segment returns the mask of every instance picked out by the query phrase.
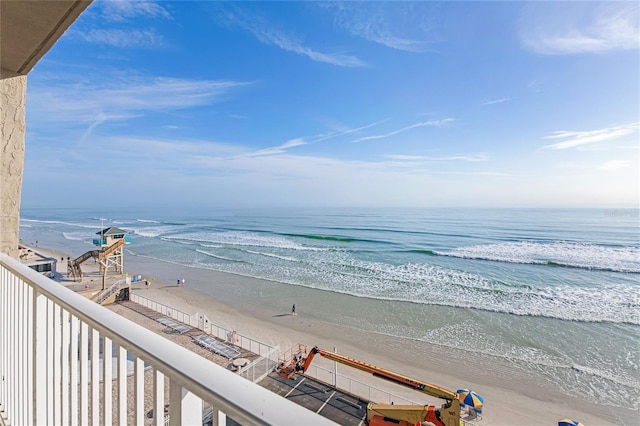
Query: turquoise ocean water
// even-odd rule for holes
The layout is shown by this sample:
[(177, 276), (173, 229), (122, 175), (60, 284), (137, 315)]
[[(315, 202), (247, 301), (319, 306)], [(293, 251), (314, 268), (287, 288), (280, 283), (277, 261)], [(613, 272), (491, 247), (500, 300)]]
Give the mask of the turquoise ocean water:
[(376, 312), (354, 309), (328, 312), (318, 319), (382, 334), (420, 340), (465, 353), (470, 360), (499, 361), (584, 401), (636, 413), (640, 406), (640, 231), (638, 210), (596, 209), (552, 209), (304, 210), (209, 211), (170, 213), (136, 211), (56, 210), (22, 210), (20, 234), (22, 239), (78, 255), (91, 248), (91, 240), (102, 226), (116, 226), (129, 231), (134, 241), (126, 248), (130, 253), (207, 270), (214, 270), (272, 280), (293, 286), (310, 287), (335, 296), (355, 296), (359, 300), (384, 301), (385, 310)]

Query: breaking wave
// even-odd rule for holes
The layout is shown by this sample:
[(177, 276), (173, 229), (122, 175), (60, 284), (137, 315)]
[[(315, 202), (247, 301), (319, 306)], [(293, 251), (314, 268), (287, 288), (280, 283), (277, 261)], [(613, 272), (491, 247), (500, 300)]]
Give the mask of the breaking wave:
[(435, 255), (472, 259), (527, 264), (535, 264), (617, 272), (634, 273), (640, 273), (640, 249), (636, 247), (610, 247), (592, 244), (559, 241), (550, 243), (544, 243), (524, 241), (462, 247), (449, 251), (433, 251)]

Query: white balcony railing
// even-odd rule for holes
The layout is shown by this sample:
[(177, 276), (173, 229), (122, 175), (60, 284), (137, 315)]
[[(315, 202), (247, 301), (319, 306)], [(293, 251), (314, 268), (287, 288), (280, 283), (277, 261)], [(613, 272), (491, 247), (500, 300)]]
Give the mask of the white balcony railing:
[(167, 402), (170, 424), (202, 425), (202, 416), (205, 411), (214, 426), (225, 425), (227, 417), (243, 425), (328, 425), (334, 423), (283, 398), (233, 373), (73, 292), (5, 255), (0, 253), (0, 423), (15, 425), (86, 424), (147, 424), (164, 425)]

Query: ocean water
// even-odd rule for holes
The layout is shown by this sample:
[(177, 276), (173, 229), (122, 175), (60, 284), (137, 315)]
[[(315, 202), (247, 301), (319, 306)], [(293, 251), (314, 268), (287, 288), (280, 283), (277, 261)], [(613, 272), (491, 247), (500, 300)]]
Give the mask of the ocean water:
[(423, 341), (464, 353), (466, 358), (483, 363), (501, 362), (552, 387), (589, 403), (635, 411), (640, 408), (640, 217), (637, 209), (554, 209), (298, 210), (168, 212), (23, 209), (20, 236), (27, 243), (35, 242), (77, 255), (91, 248), (91, 240), (103, 225), (124, 228), (134, 238), (128, 253), (197, 268), (263, 278), (293, 286), (314, 288), (332, 296), (378, 303), (376, 310), (358, 309), (353, 303), (350, 309), (329, 308), (317, 314), (318, 319), (377, 333)]

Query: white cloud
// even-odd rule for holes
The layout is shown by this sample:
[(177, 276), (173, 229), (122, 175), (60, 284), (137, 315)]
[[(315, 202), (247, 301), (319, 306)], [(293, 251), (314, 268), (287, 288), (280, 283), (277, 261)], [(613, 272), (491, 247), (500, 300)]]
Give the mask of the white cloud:
[(232, 113), (227, 115), (229, 116), (228, 117), (236, 119), (245, 120), (249, 117), (240, 114), (236, 114)]
[(342, 125), (343, 130), (336, 132), (323, 135), (319, 136), (315, 139), (309, 143), (314, 143), (333, 138), (353, 133), (357, 133), (365, 129), (373, 127), (385, 122), (390, 119), (385, 119), (375, 122), (356, 128), (344, 128)]
[(325, 53), (317, 51), (305, 45), (294, 36), (286, 33), (274, 27), (273, 24), (263, 22), (258, 16), (249, 16), (246, 12), (236, 9), (235, 13), (229, 11), (225, 16), (227, 23), (234, 24), (247, 31), (251, 32), (261, 43), (269, 45), (274, 45), (284, 50), (305, 56), (314, 61), (321, 62), (343, 67), (362, 67), (367, 65), (365, 62), (355, 56), (336, 53)]
[(31, 80), (28, 96), (30, 111), (35, 122), (54, 122), (58, 124), (66, 124), (75, 125), (89, 122), (95, 124), (107, 121), (124, 120), (139, 116), (152, 111), (164, 111), (188, 108), (215, 103), (233, 90), (251, 83), (221, 80), (193, 80), (142, 75), (128, 73), (99, 76), (97, 72), (92, 72), (90, 78), (86, 79), (79, 75), (57, 74), (51, 78), (44, 76), (41, 81)]
[(109, 21), (120, 22), (139, 17), (172, 19), (171, 15), (169, 11), (159, 3), (151, 1), (135, 0), (110, 0), (106, 1), (98, 1), (94, 3), (100, 10), (103, 18)]
[(483, 106), (497, 104), (511, 101), (512, 100), (508, 97), (506, 98), (502, 98), (494, 100), (487, 101), (482, 103)]
[(628, 167), (631, 165), (631, 161), (627, 160), (613, 160), (605, 162), (597, 167), (599, 170), (608, 171), (623, 169)]
[(254, 156), (262, 156), (280, 154), (284, 153), (290, 148), (308, 144), (304, 140), (297, 138), (299, 139), (293, 139), (286, 142), (278, 146), (262, 149), (249, 154), (247, 155)]
[(73, 31), (72, 35), (87, 42), (105, 46), (109, 46), (123, 48), (132, 48), (156, 46), (163, 43), (163, 37), (153, 29), (141, 30), (100, 29), (95, 29), (86, 31)]
[(337, 25), (354, 35), (364, 39), (393, 49), (410, 52), (425, 52), (433, 42), (399, 35), (408, 31), (418, 29), (424, 29), (430, 18), (429, 5), (422, 5), (414, 3), (397, 2), (393, 3), (383, 2), (326, 2), (319, 5), (333, 12)]
[[(171, 13), (159, 3), (151, 1), (135, 0), (106, 0), (94, 2), (87, 12), (87, 16), (93, 17), (91, 20), (83, 20), (68, 31), (68, 35), (76, 39), (102, 46), (125, 48), (135, 48), (155, 46), (164, 44), (164, 37), (152, 28), (143, 29), (141, 21), (145, 18), (152, 20), (158, 19), (173, 20)], [(133, 24), (129, 21), (135, 21)]]
[(339, 132), (335, 132), (318, 136), (309, 141), (307, 141), (301, 137), (290, 140), (278, 146), (262, 149), (242, 155), (255, 156), (260, 156), (281, 154), (290, 148), (305, 145), (314, 144), (322, 141), (357, 132), (377, 125), (388, 120), (382, 120), (377, 122), (372, 123), (356, 128), (348, 128)]
[(395, 160), (410, 161), (433, 162), (459, 161), (472, 162), (482, 162), (487, 161), (491, 158), (488, 155), (484, 154), (458, 155), (444, 156), (437, 157), (431, 156), (409, 155), (395, 154), (397, 155), (388, 155), (384, 157)]
[(617, 126), (601, 129), (589, 131), (558, 131), (554, 132), (550, 135), (545, 137), (545, 139), (564, 140), (549, 145), (545, 145), (544, 148), (550, 148), (556, 150), (561, 150), (573, 148), (588, 144), (605, 141), (613, 140), (630, 134), (638, 130), (640, 123), (633, 123), (633, 124), (622, 126)]
[(582, 2), (535, 2), (525, 5), (521, 22), (520, 38), (525, 47), (537, 53), (551, 55), (557, 55), (587, 53), (600, 53), (616, 50), (638, 49), (640, 47), (639, 14), (637, 2), (606, 2), (602, 3)]
[(435, 126), (440, 127), (448, 124), (453, 122), (453, 118), (447, 118), (442, 120), (431, 120), (426, 122), (422, 122), (411, 125), (391, 132), (385, 134), (368, 136), (362, 137), (352, 141), (354, 143), (366, 141), (386, 138), (411, 129), (421, 127), (426, 127)]
[(397, 37), (393, 35), (386, 29), (381, 28), (380, 26), (373, 22), (357, 22), (353, 21), (345, 24), (346, 28), (353, 34), (368, 40), (397, 50), (413, 52), (422, 52), (426, 50), (426, 46), (430, 44), (425, 41), (412, 40), (404, 38)]

